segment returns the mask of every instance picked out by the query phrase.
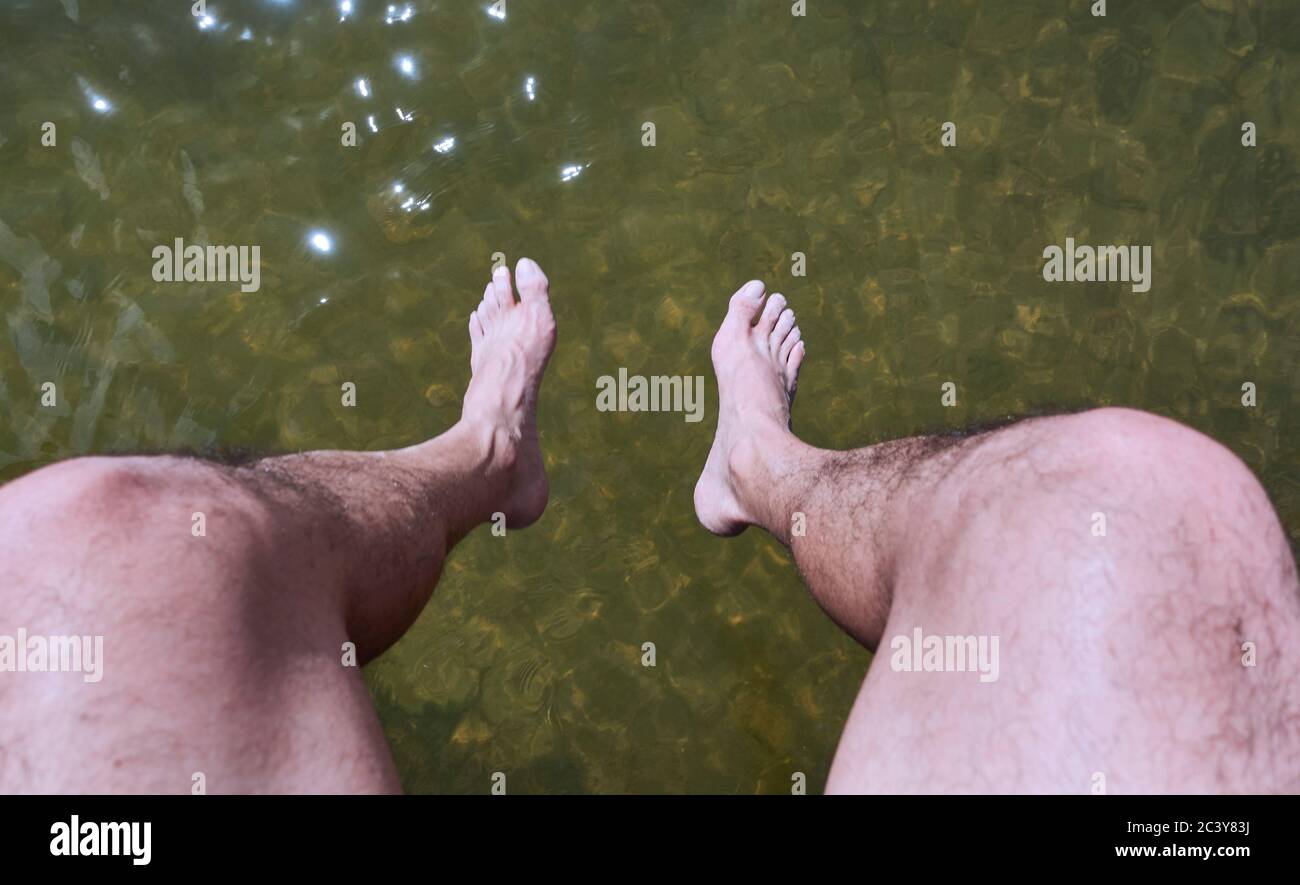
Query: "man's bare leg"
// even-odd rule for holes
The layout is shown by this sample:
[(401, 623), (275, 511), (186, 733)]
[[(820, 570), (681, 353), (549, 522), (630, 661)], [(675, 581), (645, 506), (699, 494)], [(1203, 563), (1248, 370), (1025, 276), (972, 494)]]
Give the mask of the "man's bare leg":
[[(785, 300), (754, 281), (735, 295), (712, 347), (721, 400), (718, 434), (696, 492), (696, 512), (709, 530), (730, 535), (757, 524), (788, 546), (812, 594), (833, 619), (868, 648), (879, 649), (846, 726), (827, 786), (830, 791), (1150, 792), (1300, 791), (1300, 604), (1294, 560), (1266, 494), (1247, 468), (1222, 446), (1174, 422), (1122, 408), (1029, 420), (979, 435), (907, 438), (852, 451), (826, 451), (802, 443), (790, 431), (790, 404), (805, 348)], [(1000, 637), (997, 680), (981, 681), (979, 673), (903, 671), (917, 627), (927, 636)]]
[[(536, 394), (556, 337), (546, 277), (526, 258), (517, 267), (518, 301), (512, 291), (509, 270), (499, 269), (470, 320), (472, 377), (460, 422), (433, 441), (391, 452), (314, 452), (268, 459), (238, 469), (185, 458), (87, 458), (61, 463), (21, 478), (0, 491), (0, 634), (104, 636), (103, 679), (94, 683), (72, 673), (0, 673), (0, 792), (187, 792), (200, 771), (210, 792), (343, 792), (399, 790), (400, 783), (358, 668), (343, 666), (343, 643), (354, 643), (361, 664), (393, 644), (413, 622), (432, 592), (448, 550), (468, 532), (500, 511), (512, 529), (539, 519), (549, 495), (536, 425)], [(195, 513), (203, 513), (206, 535), (193, 535)]]

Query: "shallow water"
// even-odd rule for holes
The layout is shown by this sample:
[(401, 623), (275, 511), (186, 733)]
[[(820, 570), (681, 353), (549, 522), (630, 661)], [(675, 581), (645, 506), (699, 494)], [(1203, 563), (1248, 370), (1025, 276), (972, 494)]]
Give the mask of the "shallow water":
[[(795, 426), (812, 443), (840, 447), (1035, 410), (1103, 403), (1136, 406), (1182, 420), (1228, 445), (1261, 476), (1294, 543), (1300, 536), (1296, 391), (1300, 261), (1300, 7), (1291, 0), (1112, 3), (1106, 19), (1091, 18), (1086, 1), (810, 2), (806, 18), (792, 18), (788, 1), (509, 0), (504, 21), (479, 2), (330, 2), (210, 2), (203, 28), (184, 3), (9, 0), (0, 11), (0, 406), (0, 480), (85, 452), (221, 447), (269, 450), (396, 447), (430, 436), (455, 421), (469, 366), (465, 324), (498, 253), (537, 258), (551, 278), (561, 340), (543, 392), (541, 424), (554, 498), (541, 524), (502, 539), (481, 530), (455, 551), (434, 599), (407, 638), (366, 672), (408, 790), (486, 792), (493, 772), (506, 771), (510, 791), (784, 792), (796, 770), (818, 791), (869, 656), (830, 624), (806, 595), (784, 550), (756, 532), (721, 542), (694, 523), (690, 496), (717, 414), (707, 346), (731, 290), (753, 276), (790, 296), (808, 345)], [(1042, 250), (1070, 235), (1083, 244), (1151, 244), (1155, 271), (1147, 294), (1122, 283), (1045, 283)], [(596, 377), (633, 373), (708, 376), (706, 419), (596, 411)], [(244, 294), (235, 283), (154, 283), (151, 250), (174, 241), (261, 246), (261, 291)], [(1240, 145), (1241, 121), (1258, 125), (1258, 147)], [(342, 382), (357, 384), (357, 407), (340, 406)], [(40, 407), (44, 381), (58, 384), (58, 405)], [(940, 125), (955, 121), (957, 146), (940, 146)], [(940, 384), (957, 383), (957, 406), (941, 405)], [(57, 146), (40, 145), (42, 122), (57, 124)], [(1242, 383), (1257, 385), (1258, 407), (1242, 407)], [(645, 641), (657, 644), (657, 667), (640, 666)], [(355, 148), (339, 143), (347, 121), (359, 128)], [(807, 254), (807, 276), (792, 274), (793, 252)], [(656, 124), (656, 146), (642, 146), (643, 123)]]

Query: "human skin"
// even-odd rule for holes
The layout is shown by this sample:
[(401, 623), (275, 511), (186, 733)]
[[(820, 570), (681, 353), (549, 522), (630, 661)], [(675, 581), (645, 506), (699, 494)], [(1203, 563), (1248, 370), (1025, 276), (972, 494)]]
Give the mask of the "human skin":
[[(1147, 413), (1113, 408), (1026, 420), (989, 432), (900, 439), (845, 452), (814, 448), (793, 435), (790, 409), (806, 347), (786, 300), (753, 281), (734, 294), (711, 351), (721, 393), (717, 435), (694, 498), (703, 525), (725, 536), (759, 525), (788, 547), (811, 594), (832, 619), (868, 649), (878, 650), (848, 719), (827, 784), (829, 792), (1300, 792), (1300, 599), (1294, 558), (1267, 495), (1248, 468), (1226, 448), (1187, 427)], [(894, 656), (899, 637), (911, 638), (918, 627), (927, 635), (999, 637), (998, 678), (983, 682), (975, 671), (916, 671)]]
[[(1300, 789), (1300, 700), (1297, 696), (1299, 600), (1294, 561), (1264, 490), (1235, 456), (1203, 435), (1155, 416), (1118, 408), (1029, 420), (989, 432), (896, 440), (842, 453), (809, 447), (792, 433), (790, 408), (805, 349), (792, 311), (755, 281), (735, 294), (712, 348), (721, 401), (718, 432), (695, 497), (700, 520), (720, 535), (759, 525), (787, 545), (814, 598), (840, 626), (878, 655), (848, 719), (827, 787), (834, 792), (1244, 792)], [(104, 636), (104, 676), (96, 683), (68, 673), (0, 673), (0, 790), (9, 792), (187, 793), (199, 772), (208, 792), (394, 792), (401, 785), (358, 667), (343, 663), (347, 642), (364, 664), (400, 638), (428, 600), (451, 547), (496, 512), (518, 529), (540, 518), (548, 492), (536, 422), (537, 391), (556, 338), (545, 275), (526, 258), (517, 268), (518, 300), (507, 271), (498, 271), (470, 321), (472, 379), (460, 422), (429, 442), (392, 452), (312, 452), (233, 466), (175, 457), (82, 458), (45, 468), (0, 489), (0, 634)], [(914, 672), (892, 667), (891, 642), (920, 628), (927, 634), (1000, 638), (998, 678), (983, 682), (975, 672)], [(206, 534), (190, 532), (195, 512), (205, 514)]]
[[(359, 665), (382, 653), (410, 627), (430, 596), (449, 550), (470, 530), (499, 512), (513, 530), (538, 520), (549, 496), (536, 423), (537, 392), (557, 335), (545, 276), (535, 263), (525, 258), (517, 266), (518, 299), (507, 268), (496, 271), (469, 323), (472, 373), (460, 421), (440, 436), (410, 448), (384, 452), (313, 452), (267, 459), (239, 467), (180, 457), (82, 457), (36, 471), (0, 488), (0, 634), (104, 636), (103, 677), (88, 683), (77, 673), (0, 673), (0, 792), (188, 793), (199, 772), (208, 793), (358, 793), (399, 791), (398, 775), (358, 666), (345, 665), (345, 643), (353, 643)], [(192, 534), (192, 515), (204, 513), (205, 535)]]

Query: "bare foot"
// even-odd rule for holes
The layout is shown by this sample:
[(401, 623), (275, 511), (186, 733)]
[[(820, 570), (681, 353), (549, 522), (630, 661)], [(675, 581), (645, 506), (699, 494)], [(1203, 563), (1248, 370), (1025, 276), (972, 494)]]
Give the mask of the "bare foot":
[(720, 406), (717, 432), (705, 466), (695, 488), (694, 499), (698, 519), (709, 531), (722, 535), (735, 535), (755, 521), (742, 504), (734, 478), (744, 471), (739, 463), (755, 456), (755, 448), (774, 435), (790, 434), (790, 410), (805, 349), (793, 310), (788, 309), (783, 295), (774, 293), (764, 304), (764, 285), (759, 281), (750, 281), (732, 296), (727, 314), (712, 344), (712, 358), (719, 386)]
[(535, 262), (523, 257), (515, 268), (520, 300), (515, 299), (508, 268), (497, 269), (469, 323), (472, 377), (464, 399), (461, 423), (490, 430), (492, 464), (509, 472), (509, 487), (503, 511), (509, 528), (524, 527), (538, 520), (545, 509), (549, 493), (537, 429), (537, 396), (544, 371), (556, 342), (556, 324), (549, 302), (547, 278)]

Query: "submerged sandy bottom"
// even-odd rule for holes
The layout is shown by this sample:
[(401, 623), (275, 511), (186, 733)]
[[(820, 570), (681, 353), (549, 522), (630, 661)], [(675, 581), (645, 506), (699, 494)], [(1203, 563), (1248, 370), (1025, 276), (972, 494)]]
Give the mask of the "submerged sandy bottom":
[[(184, 10), (93, 9), (68, 3), (8, 2), (0, 17), (0, 294), (6, 321), (0, 356), (0, 478), (82, 453), (226, 445), (266, 450), (399, 446), (430, 435), (455, 420), (469, 365), (465, 323), (497, 254), (535, 257), (550, 275), (561, 337), (543, 397), (541, 424), (555, 498), (539, 526), (501, 539), (481, 531), (456, 551), (434, 601), (405, 640), (367, 673), (409, 790), (486, 792), (493, 771), (507, 771), (510, 791), (788, 791), (795, 770), (817, 791), (869, 656), (835, 629), (806, 596), (783, 550), (755, 532), (724, 543), (695, 524), (690, 496), (717, 414), (707, 346), (730, 291), (754, 276), (790, 297), (809, 347), (794, 421), (812, 443), (838, 447), (1057, 406), (1124, 403), (1180, 419), (1226, 443), (1263, 478), (1293, 539), (1300, 530), (1296, 390), (1300, 211), (1300, 120), (1286, 110), (1300, 80), (1300, 22), (1293, 2), (1119, 4), (1104, 21), (1061, 2), (814, 2), (807, 18), (791, 18), (787, 4), (582, 1), (511, 3), (504, 23), (475, 6), (414, 2), (407, 21), (368, 1), (343, 21), (332, 4), (213, 4), (215, 25), (200, 29)], [(1069, 236), (1091, 244), (1150, 244), (1154, 273), (1149, 293), (1122, 283), (1044, 283), (1042, 249)], [(150, 250), (172, 241), (260, 246), (260, 289), (243, 293), (238, 283), (155, 283)], [(707, 377), (704, 418), (597, 410), (598, 377), (629, 374)], [(1258, 123), (1259, 147), (1240, 146), (1241, 120)], [(40, 384), (58, 382), (60, 405), (40, 408)], [(58, 148), (38, 144), (45, 120), (57, 122)], [(940, 147), (942, 122), (957, 122), (957, 147)], [(357, 384), (357, 407), (339, 405), (342, 382)], [(1245, 381), (1258, 385), (1259, 407), (1240, 406)], [(641, 667), (642, 643), (656, 643), (657, 667)], [(957, 406), (940, 405), (943, 382), (957, 383)], [(357, 124), (357, 147), (341, 145), (343, 123)], [(792, 253), (806, 254), (807, 276), (792, 275)], [(643, 146), (643, 123), (655, 123), (656, 146)]]

